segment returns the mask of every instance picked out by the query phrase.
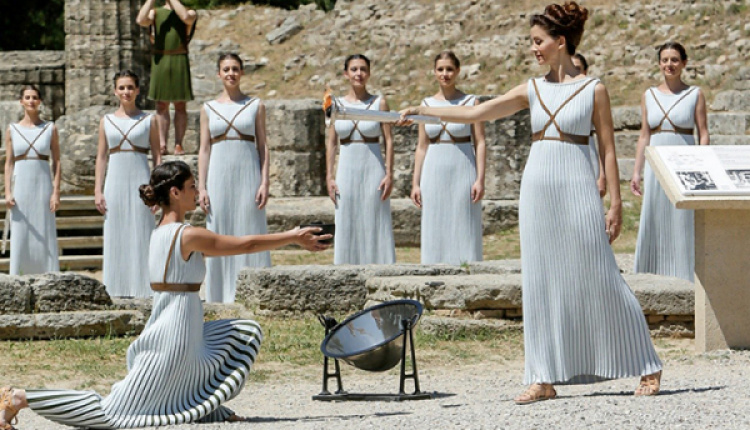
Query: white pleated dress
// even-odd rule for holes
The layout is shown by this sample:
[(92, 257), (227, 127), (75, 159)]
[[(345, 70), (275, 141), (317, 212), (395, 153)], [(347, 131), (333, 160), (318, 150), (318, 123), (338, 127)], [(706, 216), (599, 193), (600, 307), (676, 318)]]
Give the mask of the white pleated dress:
[[(444, 123), (440, 125), (434, 124), (426, 124), (425, 129), (430, 142), (424, 159), (420, 181), (422, 196), (421, 227), (421, 264), (446, 264), (459, 265), (467, 262), (482, 261), (482, 204), (471, 202), (471, 188), (477, 178), (475, 149), (470, 124)], [(424, 100), (422, 104), (435, 107), (446, 107), (460, 105), (473, 105), (476, 97), (467, 95), (461, 99), (449, 101), (436, 99), (431, 97)]]
[[(379, 186), (386, 173), (379, 140), (382, 133), (380, 123), (373, 121), (355, 121), (344, 120), (335, 122), (335, 128), (340, 141), (340, 153), (336, 176), (336, 181), (339, 191), (335, 213), (336, 232), (334, 238), (334, 264), (391, 264), (395, 262), (395, 248), (391, 215), (390, 198), (382, 201)], [(368, 103), (352, 102), (339, 98), (343, 105), (355, 108), (379, 110), (380, 96), (374, 96)]]
[(594, 104), (594, 90), (598, 81), (588, 78), (566, 83), (551, 83), (539, 78), (528, 82), (532, 132), (541, 132), (548, 125), (541, 140), (533, 142), (521, 183), (519, 215), (523, 285), (523, 303), (525, 354), (525, 384), (540, 383), (569, 384), (594, 382), (600, 380), (653, 374), (662, 368), (651, 341), (648, 327), (638, 301), (621, 275), (608, 241), (588, 145), (559, 140), (560, 135), (554, 124), (548, 124), (550, 116), (543, 108), (534, 90), (534, 80), (544, 103), (553, 115), (574, 92), (581, 91), (556, 114), (556, 122), (564, 133), (584, 137), (589, 135)]
[(136, 117), (119, 117), (112, 114), (105, 115), (104, 129), (110, 153), (104, 189), (104, 196), (107, 207), (104, 224), (103, 263), (103, 283), (111, 297), (150, 297), (152, 293), (145, 268), (149, 263), (148, 253), (150, 236), (155, 226), (154, 216), (140, 198), (139, 187), (144, 184), (148, 184), (150, 179), (150, 170), (147, 152), (150, 148), (150, 136), (151, 114), (142, 113)]
[[(206, 184), (211, 205), (205, 221), (207, 229), (219, 234), (237, 236), (267, 234), (266, 209), (259, 209), (255, 197), (261, 183), (261, 169), (259, 153), (255, 142), (256, 120), (259, 103), (257, 97), (238, 103), (221, 103), (214, 101), (208, 102), (203, 106), (209, 121), (210, 133), (215, 142), (211, 144), (211, 149)], [(235, 298), (236, 282), (239, 271), (246, 267), (271, 267), (271, 260), (269, 251), (235, 256), (207, 258), (206, 292), (206, 302), (234, 303)]]
[[(158, 426), (191, 422), (224, 422), (233, 412), (221, 404), (237, 395), (243, 387), (259, 350), (262, 337), (261, 328), (253, 320), (224, 320), (204, 322), (202, 305), (198, 292), (155, 292), (151, 317), (142, 333), (128, 349), (127, 358), (128, 375), (123, 380), (113, 385), (110, 395), (104, 398), (92, 391), (54, 390), (27, 390), (27, 396), (30, 408), (39, 415), (61, 424), (99, 429), (111, 429)], [(202, 254), (194, 252), (187, 261), (183, 260), (180, 242), (184, 224), (174, 223), (156, 228), (151, 239), (151, 256), (148, 273), (153, 283), (201, 283), (206, 272)], [(171, 258), (165, 277), (165, 265), (171, 250)], [(176, 234), (177, 239), (173, 250), (171, 244)]]
[(11, 210), (10, 237), (10, 275), (25, 275), (59, 271), (59, 265), (55, 215), (50, 209), (50, 200), (53, 190), (49, 161), (51, 153), (50, 147), (54, 126), (52, 122), (45, 122), (35, 127), (26, 127), (16, 124), (10, 124), (10, 134), (14, 157), (23, 157), (15, 161), (13, 172), (13, 195), (17, 205)]
[[(672, 204), (648, 163), (644, 170), (644, 194), (636, 248), (634, 269), (636, 273), (651, 273), (694, 281), (695, 253), (694, 210), (678, 209)], [(699, 92), (697, 87), (690, 87), (679, 94), (665, 94), (655, 88), (646, 91), (646, 109), (648, 124), (653, 129), (661, 125), (661, 132), (652, 131), (649, 144), (653, 146), (674, 145), (695, 145), (695, 140), (692, 131), (688, 134), (674, 133), (675, 127), (692, 130), (695, 126), (695, 110), (698, 99)], [(666, 120), (664, 111), (669, 112)]]

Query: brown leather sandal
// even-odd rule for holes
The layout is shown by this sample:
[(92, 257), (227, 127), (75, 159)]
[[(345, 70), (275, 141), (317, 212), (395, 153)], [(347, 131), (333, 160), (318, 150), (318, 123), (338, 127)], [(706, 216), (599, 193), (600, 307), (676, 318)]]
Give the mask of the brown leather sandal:
[(517, 405), (524, 405), (541, 401), (553, 399), (555, 398), (557, 393), (551, 384), (533, 384), (524, 392), (514, 400)]
[(662, 374), (661, 370), (653, 374), (642, 377), (639, 384), (634, 393), (635, 396), (654, 396), (658, 394), (660, 390), (660, 382)]
[(182, 146), (183, 145), (175, 145), (174, 154), (175, 155), (185, 155), (185, 152)]
[[(0, 412), (4, 412), (4, 418), (5, 424), (0, 424), (0, 430), (15, 430), (13, 424), (19, 423), (16, 416), (19, 410), (13, 406), (13, 391), (12, 387), (4, 387), (0, 389)], [(15, 419), (15, 422), (11, 422)]]
[(246, 422), (249, 420), (245, 417), (243, 417), (236, 414), (231, 414), (233, 415), (228, 416), (225, 421), (228, 422), (232, 423), (241, 422)]

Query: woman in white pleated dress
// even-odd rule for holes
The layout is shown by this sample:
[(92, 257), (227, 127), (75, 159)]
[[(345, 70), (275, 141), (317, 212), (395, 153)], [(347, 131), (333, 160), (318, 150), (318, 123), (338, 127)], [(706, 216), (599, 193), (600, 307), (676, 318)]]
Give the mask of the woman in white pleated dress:
[(103, 283), (111, 297), (151, 297), (147, 272), (149, 239), (155, 225), (153, 212), (143, 205), (138, 195), (138, 186), (148, 181), (150, 170), (148, 157), (150, 151), (154, 167), (161, 162), (156, 117), (140, 110), (136, 105), (136, 99), (140, 91), (138, 75), (127, 69), (115, 75), (115, 93), (121, 105), (114, 113), (105, 115), (100, 122), (95, 174), (95, 202), (97, 210), (104, 215), (103, 250)]
[[(24, 117), (19, 123), (9, 125), (6, 133), (5, 192), (6, 210), (10, 212), (10, 228), (11, 236), (10, 275), (25, 275), (59, 271), (59, 266), (55, 214), (60, 205), (60, 187), (61, 173), (59, 139), (57, 129), (53, 123), (42, 120), (40, 116), (42, 103), (40, 90), (32, 84), (22, 87), (20, 103), (24, 110)], [(5, 233), (2, 246), (5, 247)], [(50, 160), (52, 167), (52, 175), (50, 171)]]
[[(470, 124), (444, 123), (420, 125), (415, 161), (411, 198), (414, 204), (421, 209), (421, 264), (436, 264), (441, 263), (459, 265), (467, 262), (482, 261), (482, 201), (484, 189), (486, 149), (483, 123)], [(423, 100), (422, 105), (437, 107), (477, 105), (478, 101), (475, 96), (466, 94), (457, 89), (456, 85), (460, 72), (460, 61), (452, 51), (443, 51), (435, 57), (433, 71), (440, 87), (438, 94)]]
[[(622, 221), (619, 179), (614, 144), (614, 135), (608, 93), (600, 81), (580, 75), (570, 59), (582, 36), (588, 11), (574, 2), (547, 5), (543, 14), (530, 16), (532, 49), (539, 65), (549, 67), (549, 73), (540, 78), (534, 78), (503, 95), (479, 105), (442, 108), (420, 106), (403, 110), (402, 115), (421, 114), (438, 116), (445, 122), (473, 123), (505, 117), (526, 108), (531, 110), (532, 145), (522, 178), (519, 208), (522, 270), (525, 359), (525, 383), (531, 386), (514, 400), (520, 405), (557, 397), (553, 384), (573, 384), (633, 376), (642, 377), (635, 395), (653, 395), (659, 392), (662, 365), (651, 342), (648, 326), (638, 301), (621, 275), (609, 243), (619, 235)], [(604, 220), (588, 147), (592, 122), (596, 129), (600, 152), (603, 157), (611, 204)]]
[(232, 255), (265, 251), (292, 244), (314, 251), (326, 249), (317, 241), (331, 236), (315, 236), (318, 228), (296, 229), (271, 235), (225, 236), (185, 224), (185, 213), (196, 208), (197, 189), (189, 167), (182, 161), (171, 161), (156, 167), (147, 185), (141, 185), (140, 194), (146, 208), (157, 205), (164, 211), (160, 224), (151, 237), (148, 270), (144, 267), (154, 291), (152, 313), (142, 333), (129, 347), (127, 357), (128, 374), (123, 380), (115, 384), (107, 398), (90, 391), (62, 390), (29, 390), (5, 388), (0, 389), (0, 428), (7, 426), (20, 409), (28, 407), (45, 418), (65, 425), (99, 429), (112, 429), (170, 425), (192, 422), (241, 421), (224, 403), (238, 395), (244, 386), (259, 351), (262, 335), (260, 326), (253, 320), (223, 320), (204, 322), (202, 304), (198, 292), (205, 273), (204, 257)]
[(694, 281), (695, 252), (694, 245), (694, 210), (677, 209), (670, 201), (650, 166), (645, 165), (643, 193), (641, 189), (641, 172), (644, 167), (646, 146), (681, 145), (695, 145), (694, 129), (697, 131), (699, 145), (708, 145), (710, 141), (705, 99), (699, 87), (687, 85), (682, 79), (681, 74), (687, 64), (687, 53), (681, 43), (667, 42), (658, 48), (659, 67), (664, 78), (663, 83), (646, 91), (642, 100), (642, 124), (630, 190), (637, 196), (644, 196), (636, 248), (634, 270), (638, 273), (651, 273)]
[[(240, 91), (240, 81), (243, 74), (243, 62), (237, 54), (223, 54), (218, 61), (218, 75), (224, 86), (224, 91), (216, 100), (205, 103), (201, 112), (201, 128), (199, 158), (199, 202), (206, 216), (206, 228), (218, 234), (233, 235), (265, 234), (267, 230), (265, 206), (268, 200), (269, 180), (269, 153), (266, 136), (265, 117), (265, 107), (259, 99), (247, 96)], [(207, 302), (233, 303), (235, 299), (236, 279), (240, 270), (245, 267), (268, 267), (272, 264), (269, 251), (228, 257), (209, 258), (206, 262), (207, 271), (205, 297)]]
[[(394, 151), (390, 125), (373, 121), (361, 121), (341, 120), (329, 125), (326, 145), (327, 191), (335, 206), (336, 233), (334, 237), (334, 264), (391, 264), (395, 262), (395, 247), (391, 217), (390, 196), (392, 189)], [(370, 75), (370, 60), (362, 54), (348, 56), (344, 65), (344, 75), (349, 81), (351, 86), (347, 96), (337, 99), (342, 105), (352, 108), (374, 110), (389, 110), (385, 97), (369, 94), (366, 85)], [(381, 152), (380, 141), (382, 136), (385, 148), (385, 161)], [(341, 148), (335, 175), (337, 145)]]

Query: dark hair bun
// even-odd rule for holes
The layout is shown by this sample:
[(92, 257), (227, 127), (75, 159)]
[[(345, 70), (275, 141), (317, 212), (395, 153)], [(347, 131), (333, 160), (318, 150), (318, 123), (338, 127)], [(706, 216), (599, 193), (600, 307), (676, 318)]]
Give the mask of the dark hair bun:
[(155, 167), (151, 174), (149, 184), (144, 184), (139, 187), (140, 197), (147, 206), (159, 205), (164, 206), (169, 205), (170, 201), (169, 194), (170, 189), (174, 186), (181, 190), (185, 182), (192, 177), (192, 173), (189, 167), (185, 162), (177, 160), (178, 161), (167, 161)]
[(545, 29), (547, 33), (554, 37), (564, 36), (566, 40), (566, 47), (569, 55), (573, 55), (581, 41), (584, 30), (585, 23), (589, 16), (589, 11), (585, 8), (579, 5), (574, 1), (569, 1), (562, 4), (551, 4), (546, 7), (543, 14), (536, 14), (531, 16), (530, 23), (532, 27), (536, 25), (540, 26)]
[(151, 185), (146, 184), (139, 186), (140, 197), (147, 206), (155, 206), (158, 202), (154, 188)]
[(562, 28), (571, 30), (578, 29), (582, 29), (588, 17), (589, 13), (587, 9), (579, 5), (574, 1), (566, 2), (562, 5), (558, 4), (551, 4), (546, 7), (544, 13), (553, 23)]

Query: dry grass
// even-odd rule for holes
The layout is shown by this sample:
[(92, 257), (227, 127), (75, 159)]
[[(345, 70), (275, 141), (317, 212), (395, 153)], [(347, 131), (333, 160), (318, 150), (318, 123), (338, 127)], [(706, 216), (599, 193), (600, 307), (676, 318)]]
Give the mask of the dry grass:
[[(106, 395), (114, 382), (122, 379), (127, 373), (125, 363), (126, 351), (133, 337), (40, 341), (0, 341), (0, 376), (2, 384), (31, 388), (63, 388), (93, 390)], [(258, 382), (281, 379), (288, 380), (318, 380), (322, 359), (319, 346), (323, 338), (323, 329), (313, 317), (289, 318), (256, 317), (264, 330), (265, 339), (259, 358), (251, 374), (251, 381)], [(417, 331), (415, 340), (417, 355), (421, 368), (453, 368), (460, 366), (483, 364), (490, 366), (498, 366), (523, 360), (523, 336), (521, 331), (514, 330), (500, 333), (488, 332), (470, 336), (439, 336), (427, 335)], [(662, 358), (684, 362), (694, 361), (693, 341), (689, 339), (656, 339), (655, 344)], [(346, 372), (356, 375), (359, 371), (347, 367)], [(389, 372), (397, 373), (397, 368)]]

